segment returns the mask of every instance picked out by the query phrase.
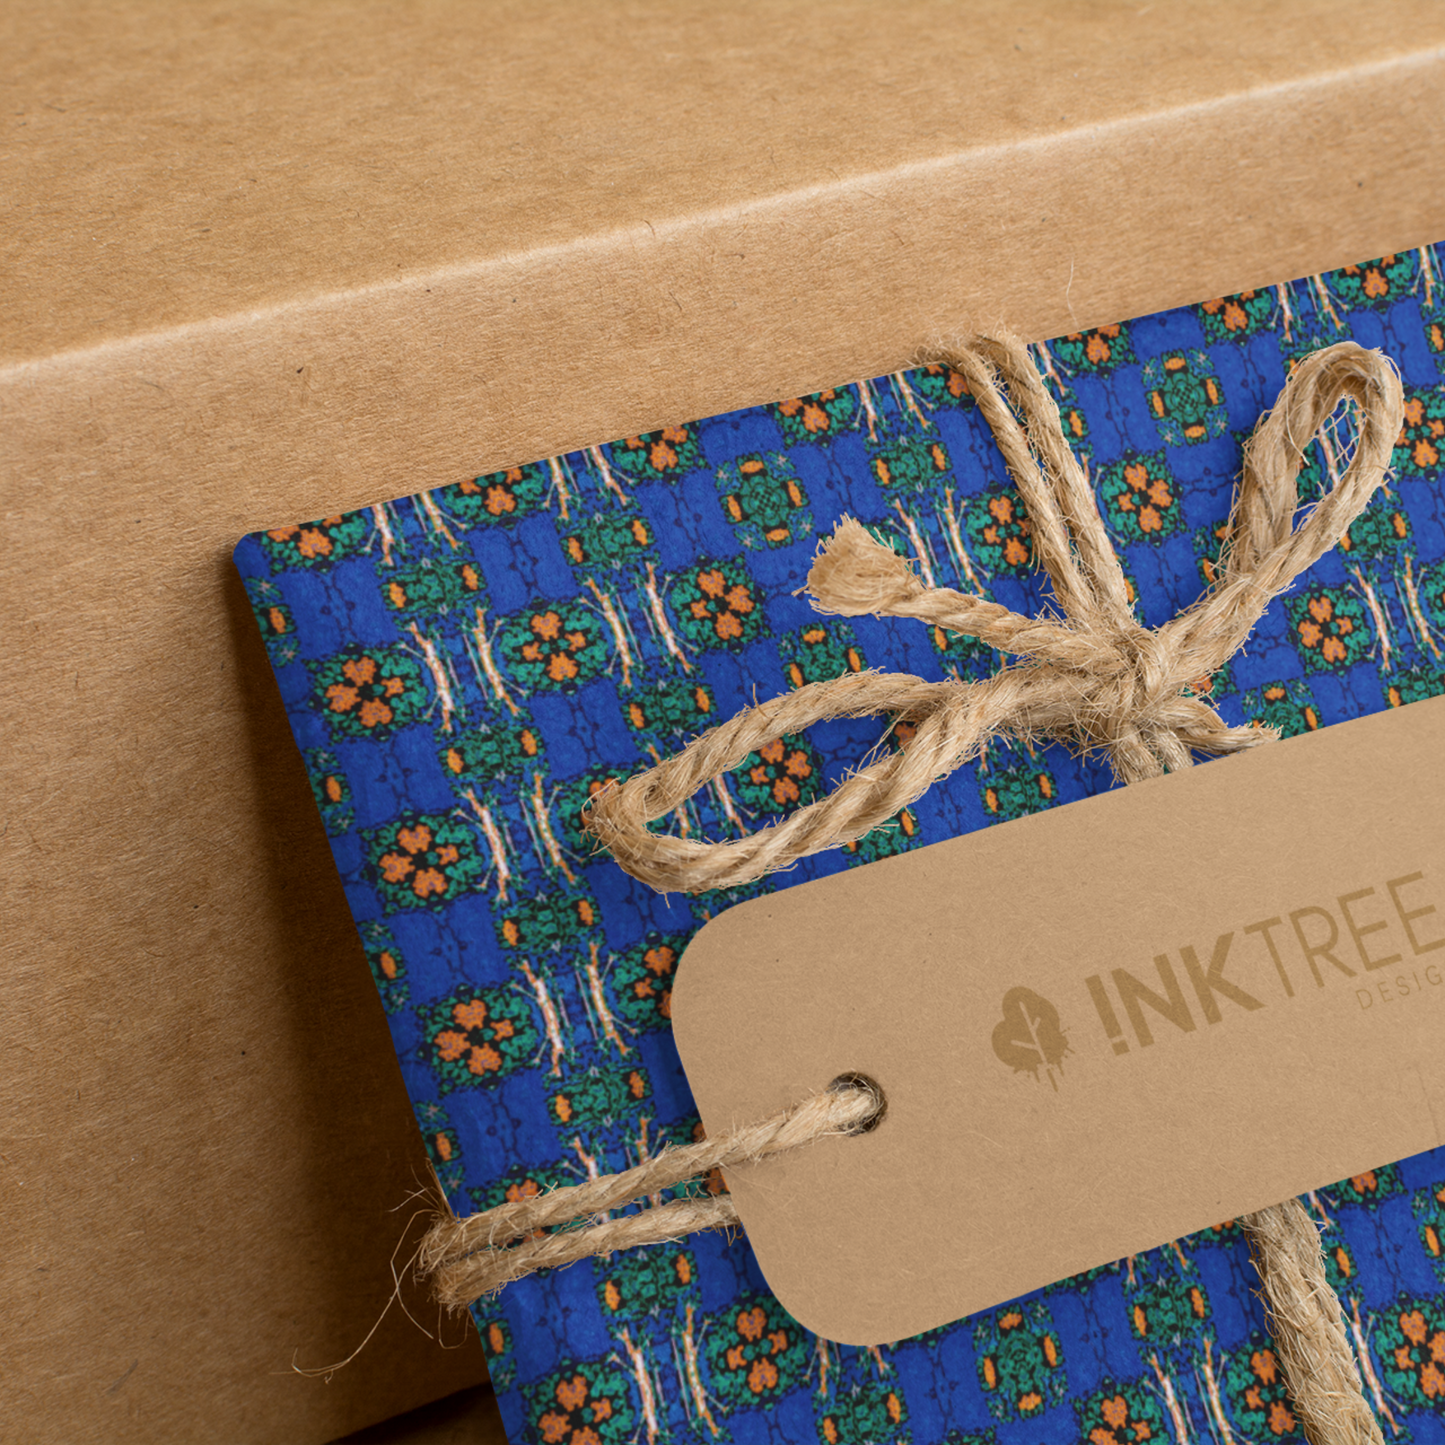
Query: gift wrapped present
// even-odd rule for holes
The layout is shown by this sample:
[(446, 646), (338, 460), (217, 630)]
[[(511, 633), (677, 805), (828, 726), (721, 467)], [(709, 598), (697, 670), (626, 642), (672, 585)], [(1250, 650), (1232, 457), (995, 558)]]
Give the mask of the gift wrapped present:
[[(257, 530), (235, 552), (379, 993), (431, 1163), (458, 1216), (625, 1168), (701, 1131), (670, 1033), (671, 985), (690, 937), (733, 902), (1088, 797), (1116, 785), (1108, 769), (1057, 744), (995, 745), (862, 839), (742, 886), (690, 895), (654, 893), (596, 850), (583, 825), (591, 798), (759, 698), (875, 668), (962, 680), (990, 677), (1002, 659), (970, 635), (870, 616), (821, 616), (799, 595), (820, 538), (847, 514), (915, 564), (924, 584), (959, 587), (1030, 615), (1049, 609), (1050, 591), (1033, 567), (1032, 523), (963, 373), (940, 362), (581, 449), (330, 517)], [(743, 1237), (706, 1233), (522, 1278), (473, 1308), (511, 1439), (575, 1444), (670, 1439), (789, 1442), (1281, 1439), (1301, 1438), (1246, 1242), (1234, 1220), (887, 1347), (845, 1348), (808, 1334), (772, 1297)], [(1299, 734), (1445, 692), (1445, 510), (1437, 487), (1445, 435), (1445, 303), (1436, 251), (1429, 247), (1033, 344), (1030, 352), (1088, 475), (1140, 621), (1156, 627), (1213, 584), (1245, 440), (1303, 356), (1346, 338), (1391, 356), (1403, 378), (1406, 408), (1389, 478), (1331, 551), (1270, 606), (1246, 647), (1201, 684), (1226, 722)], [(1389, 1439), (1445, 1440), (1445, 1149), (1379, 1166), (1308, 1196), (1369, 1401)], [(872, 749), (907, 746), (906, 729), (855, 718), (772, 739), (664, 820), (683, 837), (737, 838), (815, 800)], [(1334, 485), (1354, 445), (1344, 411), (1310, 445), (1298, 484), (1305, 502)], [(1169, 877), (1139, 878), (1140, 892), (1169, 889)]]

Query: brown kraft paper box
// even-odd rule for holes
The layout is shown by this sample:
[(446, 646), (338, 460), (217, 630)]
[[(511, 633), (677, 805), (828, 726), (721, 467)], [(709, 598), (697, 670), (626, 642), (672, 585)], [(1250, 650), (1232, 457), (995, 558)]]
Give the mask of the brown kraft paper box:
[[(379, 1314), (426, 1165), (357, 940), (228, 552), (243, 531), (359, 505), (620, 435), (898, 368), (931, 336), (1005, 322), (1026, 336), (1051, 336), (1445, 237), (1441, 163), (1445, 14), (1429, 3), (1329, 4), (1164, 6), (1003, 4), (661, 6), (343, 4), (321, 7), (63, 3), (0, 15), (7, 80), (0, 385), (5, 746), (0, 754), (7, 999), (0, 1168), (11, 1240), (0, 1266), (0, 1439), (323, 1441), (481, 1378), (481, 1354), (464, 1320), (428, 1338), (393, 1310), (359, 1362), (325, 1381), (291, 1372), (346, 1357)], [(436, 1312), (413, 1290), (409, 1306), (431, 1328)]]

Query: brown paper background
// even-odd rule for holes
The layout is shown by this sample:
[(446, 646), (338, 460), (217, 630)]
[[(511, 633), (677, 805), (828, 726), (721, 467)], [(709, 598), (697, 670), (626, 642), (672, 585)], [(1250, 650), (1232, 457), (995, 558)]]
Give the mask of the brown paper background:
[(387, 1262), (424, 1164), (381, 1017), (228, 550), (246, 529), (322, 515), (568, 448), (900, 366), (930, 334), (999, 321), (1041, 337), (1445, 237), (1441, 164), (1445, 12), (1428, 0), (1276, 5), (972, 4), (603, 4), (113, 3), (6, 7), (0, 18), (6, 101), (0, 150), (0, 665), (0, 905), (7, 991), (0, 1060), (0, 1184), (10, 1241), (0, 1256), (0, 1438), (318, 1442), (478, 1378), (476, 1344), (444, 1352), (398, 1318), (330, 1385), (288, 1371), (341, 1358), (365, 1333), (391, 1286)]

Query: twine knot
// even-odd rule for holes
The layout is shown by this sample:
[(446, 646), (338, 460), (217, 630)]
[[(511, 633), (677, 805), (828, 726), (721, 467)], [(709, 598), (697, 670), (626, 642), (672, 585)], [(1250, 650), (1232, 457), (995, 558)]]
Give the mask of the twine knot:
[[(1206, 700), (1210, 678), (1243, 643), (1271, 600), (1332, 547), (1383, 480), (1404, 414), (1401, 381), (1388, 358), (1346, 341), (1303, 357), (1246, 447), (1242, 474), (1213, 585), (1194, 605), (1154, 630), (1141, 625), (1086, 474), (1066, 441), (1057, 408), (1022, 344), (1006, 337), (984, 337), (944, 359), (962, 376), (990, 426), (1020, 496), (1037, 563), (1049, 576), (1060, 614), (1027, 617), (973, 594), (926, 586), (909, 563), (851, 518), (844, 518), (812, 564), (805, 589), (820, 614), (896, 616), (974, 636), (1017, 660), (985, 681), (932, 683), (911, 675), (865, 672), (807, 686), (739, 713), (645, 773), (601, 789), (590, 803), (585, 826), (627, 872), (660, 890), (699, 891), (737, 885), (819, 851), (854, 841), (898, 814), (938, 780), (978, 756), (994, 737), (1060, 739), (1084, 753), (1101, 752), (1125, 783), (1190, 766), (1196, 754), (1219, 755), (1253, 747), (1277, 735), (1267, 727), (1229, 727)], [(906, 747), (866, 763), (823, 798), (741, 839), (718, 843), (654, 833), (649, 826), (772, 740), (826, 719), (883, 713), (918, 724)], [(1355, 408), (1354, 454), (1334, 485), (1299, 516), (1298, 478), (1307, 446), (1343, 400)]]
[(1179, 742), (1167, 743), (1164, 736), (1173, 732), (1167, 709), (1187, 680), (1178, 678), (1164, 640), (1148, 629), (1135, 625), (1100, 640), (1100, 655), (1087, 680), (1089, 705), (1081, 704), (1078, 734), (1087, 749), (1097, 749), (1115, 758), (1121, 754), (1149, 753), (1164, 767)]

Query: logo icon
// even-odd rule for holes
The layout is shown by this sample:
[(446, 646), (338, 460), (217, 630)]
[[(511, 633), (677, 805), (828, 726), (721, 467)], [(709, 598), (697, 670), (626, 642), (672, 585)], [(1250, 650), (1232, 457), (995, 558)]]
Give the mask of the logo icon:
[(1040, 1068), (1045, 1069), (1051, 1086), (1057, 1091), (1058, 1087), (1055, 1070), (1062, 1074), (1063, 1060), (1071, 1051), (1056, 1006), (1032, 990), (1024, 987), (1013, 987), (1004, 995), (1001, 1020), (992, 1032), (993, 1049), (998, 1058), (1016, 1072), (1029, 1072), (1037, 1082)]

